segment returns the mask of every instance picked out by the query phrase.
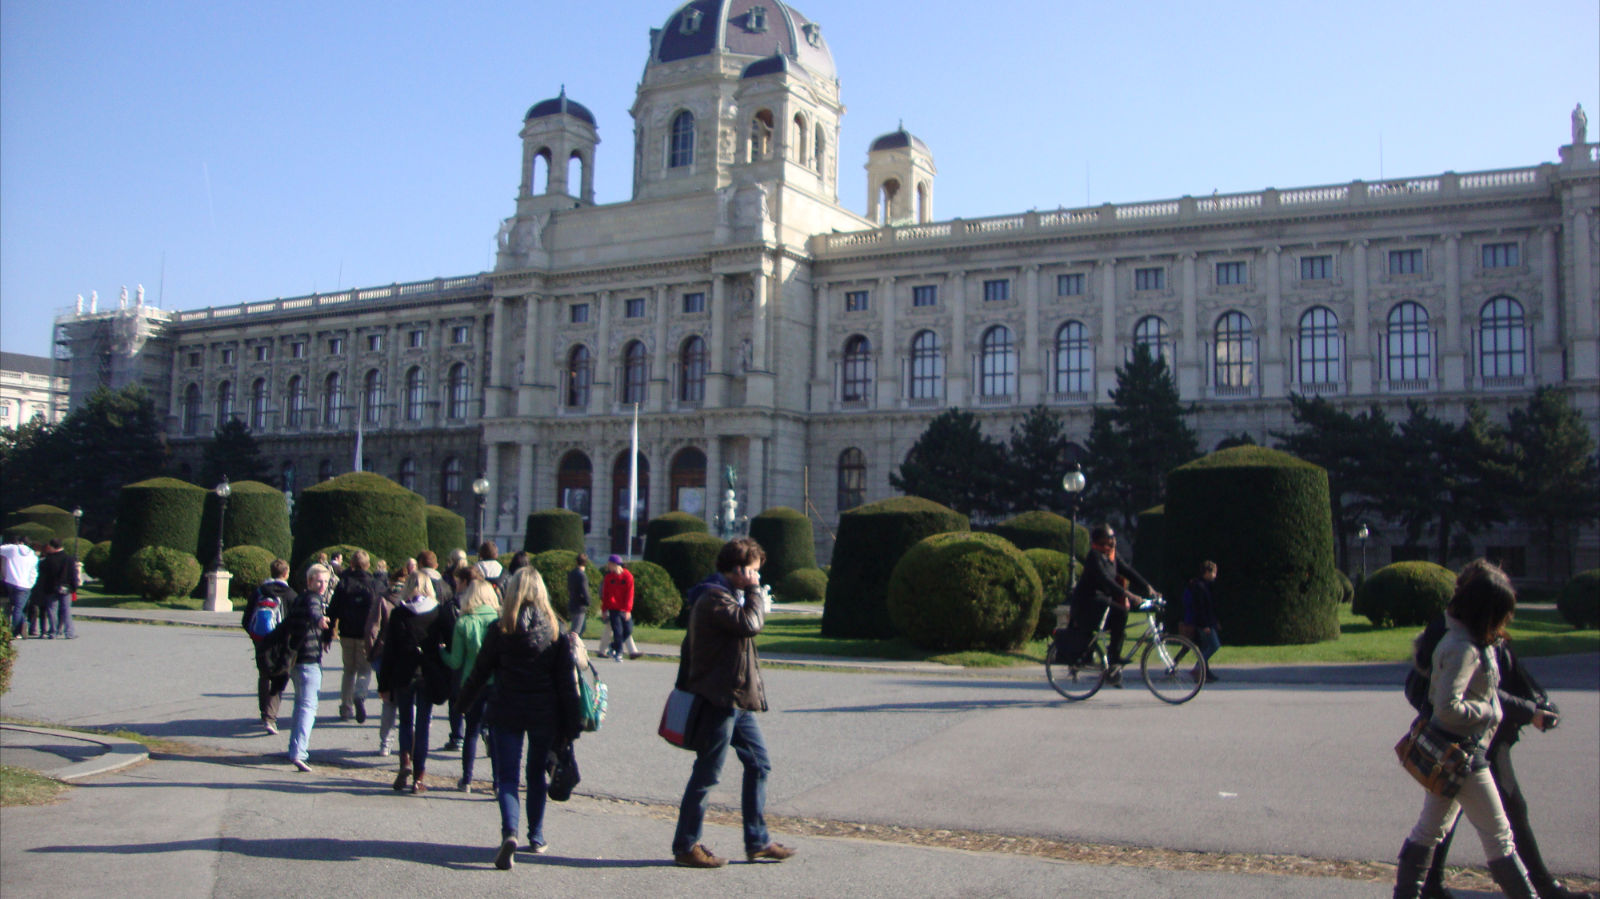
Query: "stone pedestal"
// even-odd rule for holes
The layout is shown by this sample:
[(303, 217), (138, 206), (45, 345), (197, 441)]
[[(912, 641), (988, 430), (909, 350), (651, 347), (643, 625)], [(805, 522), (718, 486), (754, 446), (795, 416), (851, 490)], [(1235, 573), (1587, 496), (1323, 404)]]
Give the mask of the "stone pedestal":
[(205, 574), (206, 589), (203, 607), (205, 611), (231, 613), (234, 609), (228, 596), (229, 586), (232, 577), (231, 573), (225, 570), (218, 570)]

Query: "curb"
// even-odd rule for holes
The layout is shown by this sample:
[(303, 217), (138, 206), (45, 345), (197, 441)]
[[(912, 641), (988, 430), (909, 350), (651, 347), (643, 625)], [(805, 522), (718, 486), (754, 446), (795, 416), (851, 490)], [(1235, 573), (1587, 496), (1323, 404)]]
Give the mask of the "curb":
[(141, 743), (113, 736), (0, 723), (0, 729), (22, 732), (100, 745), (106, 750), (97, 757), (38, 773), (51, 778), (70, 783), (86, 778), (123, 769), (148, 760), (149, 756), (147, 748)]

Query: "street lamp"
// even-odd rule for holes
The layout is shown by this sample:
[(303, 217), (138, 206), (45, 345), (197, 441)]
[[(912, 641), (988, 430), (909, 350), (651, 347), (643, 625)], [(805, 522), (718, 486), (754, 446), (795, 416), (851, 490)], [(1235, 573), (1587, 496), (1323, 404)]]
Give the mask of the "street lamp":
[(477, 509), (478, 513), (477, 530), (477, 543), (481, 546), (484, 540), (486, 499), (491, 486), (490, 481), (481, 476), (472, 482), (471, 487), (472, 492), (477, 496)]
[(74, 521), (73, 534), (73, 552), (77, 553), (77, 540), (81, 532), (81, 520), (83, 513), (81, 506), (77, 506), (71, 512)]
[(1079, 496), (1086, 487), (1086, 479), (1079, 464), (1072, 463), (1062, 478), (1061, 483), (1068, 496), (1069, 526), (1069, 583), (1068, 587), (1069, 597), (1074, 586), (1075, 576), (1075, 514)]
[(1367, 559), (1366, 552), (1367, 542), (1370, 536), (1370, 531), (1366, 523), (1362, 522), (1359, 527), (1356, 535), (1361, 545), (1361, 577), (1364, 582), (1367, 572)]
[(225, 474), (222, 481), (214, 490), (220, 501), (219, 510), (216, 556), (212, 570), (217, 571), (223, 570), (222, 556), (224, 547), (224, 533), (225, 517), (228, 498), (231, 494), (231, 487)]

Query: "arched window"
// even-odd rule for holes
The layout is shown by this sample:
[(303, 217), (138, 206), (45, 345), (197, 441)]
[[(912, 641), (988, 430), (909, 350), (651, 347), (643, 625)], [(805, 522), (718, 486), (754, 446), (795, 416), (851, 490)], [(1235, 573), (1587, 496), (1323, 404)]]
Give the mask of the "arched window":
[(330, 480), (333, 476), (333, 462), (329, 459), (324, 459), (319, 463), (318, 472), (318, 478), (319, 482), (324, 482)]
[(184, 435), (194, 435), (198, 433), (202, 402), (200, 385), (191, 383), (185, 390), (183, 403), (182, 426)]
[(943, 390), (944, 359), (940, 347), (938, 335), (934, 331), (925, 330), (915, 334), (911, 346), (910, 398), (927, 400), (942, 398)]
[(772, 112), (764, 109), (757, 112), (752, 118), (751, 125), (749, 155), (749, 162), (755, 162), (768, 158), (772, 151), (774, 124)]
[(915, 198), (916, 207), (914, 211), (915, 220), (919, 223), (928, 223), (931, 219), (931, 205), (929, 197), (929, 185), (925, 182), (919, 182), (916, 187)]
[(1002, 397), (1012, 395), (1015, 391), (1016, 365), (1016, 354), (1011, 331), (1003, 325), (996, 325), (985, 331), (981, 339), (980, 380), (980, 395), (986, 397)]
[(892, 207), (900, 189), (900, 183), (895, 179), (888, 179), (881, 184), (878, 192), (879, 208), (876, 224), (886, 224), (892, 220)]
[(450, 368), (447, 376), (448, 402), (447, 416), (452, 420), (461, 420), (467, 418), (470, 398), (470, 384), (467, 364), (458, 362)]
[(288, 425), (292, 428), (298, 428), (303, 426), (307, 399), (307, 389), (304, 379), (297, 375), (290, 378), (287, 390), (287, 404)]
[(441, 476), (440, 505), (450, 510), (459, 503), (461, 497), (462, 483), (462, 463), (458, 457), (452, 456), (446, 459), (442, 467)]
[(692, 446), (678, 452), (672, 459), (669, 475), (670, 479), (672, 511), (681, 511), (703, 518), (707, 510), (706, 483), (707, 460), (703, 452)]
[(339, 425), (342, 419), (342, 413), (344, 405), (343, 384), (343, 375), (339, 372), (334, 372), (329, 374), (325, 381), (323, 400), (323, 419), (325, 427), (333, 427)]
[(1482, 307), (1480, 314), (1480, 331), (1479, 364), (1481, 377), (1488, 378), (1519, 377), (1525, 376), (1527, 366), (1524, 309), (1518, 301), (1509, 297), (1501, 296), (1492, 299)]
[(407, 421), (415, 422), (423, 420), (423, 411), (426, 400), (426, 384), (421, 366), (414, 366), (406, 372), (405, 381), (404, 416)]
[(861, 402), (867, 400), (871, 381), (870, 372), (871, 344), (864, 336), (856, 335), (849, 338), (844, 346), (842, 370), (841, 399), (845, 402)]
[(266, 378), (259, 378), (252, 384), (250, 406), (250, 426), (252, 431), (260, 432), (265, 430), (268, 407), (268, 384)]
[(623, 350), (623, 374), (619, 399), (623, 404), (644, 403), (648, 368), (647, 352), (643, 342), (635, 340), (628, 343)]
[(844, 450), (840, 455), (838, 465), (837, 511), (841, 512), (857, 507), (866, 501), (866, 460), (861, 450), (853, 447)]
[(802, 114), (797, 113), (794, 118), (794, 161), (801, 166), (806, 165), (808, 161), (807, 150), (808, 128), (806, 120)]
[(637, 454), (635, 468), (637, 476), (637, 502), (630, 503), (629, 479), (630, 475), (629, 452), (625, 450), (617, 455), (613, 465), (612, 487), (613, 507), (610, 547), (612, 553), (634, 553), (643, 547), (629, 545), (628, 536), (631, 514), (634, 534), (637, 542), (642, 543), (645, 526), (649, 519), (649, 461), (642, 452)]
[(1298, 381), (1303, 384), (1334, 384), (1342, 381), (1342, 343), (1336, 314), (1326, 307), (1316, 306), (1308, 310), (1300, 317), (1298, 335)]
[(669, 168), (678, 168), (690, 166), (694, 163), (695, 141), (695, 119), (691, 112), (685, 110), (679, 112), (671, 122), (668, 162)]
[(1217, 320), (1214, 332), (1214, 384), (1220, 388), (1244, 389), (1254, 385), (1255, 345), (1252, 333), (1252, 324), (1248, 317), (1237, 311), (1230, 311)]
[(1418, 303), (1406, 301), (1396, 305), (1389, 314), (1387, 324), (1387, 354), (1386, 379), (1390, 381), (1425, 380), (1431, 378), (1431, 335), (1428, 312)]
[(825, 174), (825, 158), (827, 146), (826, 134), (822, 125), (818, 124), (815, 129), (815, 135), (813, 149), (813, 167), (818, 174)]
[(232, 417), (234, 406), (234, 394), (232, 382), (224, 380), (218, 385), (216, 403), (216, 421), (215, 425), (218, 429)]
[(577, 196), (581, 194), (585, 161), (581, 153), (575, 150), (569, 156), (565, 175), (568, 195)]
[(705, 341), (700, 336), (692, 336), (683, 343), (680, 353), (680, 368), (679, 401), (687, 403), (701, 403), (704, 397), (707, 357)]
[(551, 168), (552, 154), (548, 147), (544, 147), (536, 151), (533, 158), (529, 189), (530, 193), (543, 194), (548, 192)]
[(416, 491), (417, 487), (417, 465), (415, 459), (411, 457), (406, 457), (400, 462), (398, 482), (405, 489)]
[(1134, 331), (1134, 347), (1142, 346), (1147, 348), (1152, 358), (1166, 360), (1168, 339), (1166, 322), (1158, 316), (1146, 316), (1137, 322)]
[(1054, 391), (1059, 394), (1080, 394), (1089, 392), (1092, 366), (1092, 353), (1085, 326), (1079, 321), (1068, 321), (1061, 326), (1056, 333), (1054, 365)]
[(364, 421), (369, 424), (378, 424), (381, 420), (382, 408), (384, 404), (384, 381), (382, 372), (378, 369), (372, 369), (365, 376), (363, 395), (364, 415)]
[(592, 466), (588, 456), (574, 449), (563, 456), (558, 466), (558, 499), (560, 508), (577, 513), (582, 519), (585, 534), (590, 531), (590, 520), (592, 477)]
[(588, 404), (592, 375), (591, 357), (587, 347), (581, 344), (572, 348), (568, 356), (566, 378), (567, 382), (566, 405), (573, 409), (586, 408)]

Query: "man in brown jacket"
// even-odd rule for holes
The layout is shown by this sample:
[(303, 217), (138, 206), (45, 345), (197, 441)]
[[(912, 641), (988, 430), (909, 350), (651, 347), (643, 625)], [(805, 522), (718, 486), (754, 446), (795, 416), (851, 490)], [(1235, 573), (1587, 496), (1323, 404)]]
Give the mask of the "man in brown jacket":
[(710, 788), (717, 783), (727, 750), (731, 744), (744, 767), (741, 807), (747, 860), (780, 861), (794, 855), (794, 850), (771, 841), (764, 819), (767, 777), (771, 768), (763, 737), (753, 712), (768, 710), (753, 636), (762, 630), (769, 601), (758, 575), (766, 556), (757, 541), (746, 537), (732, 540), (719, 549), (715, 573), (689, 591), (690, 617), (681, 651), (677, 687), (697, 696), (691, 741), (697, 756), (680, 808), (672, 849), (677, 866), (709, 869), (727, 864), (699, 842)]

